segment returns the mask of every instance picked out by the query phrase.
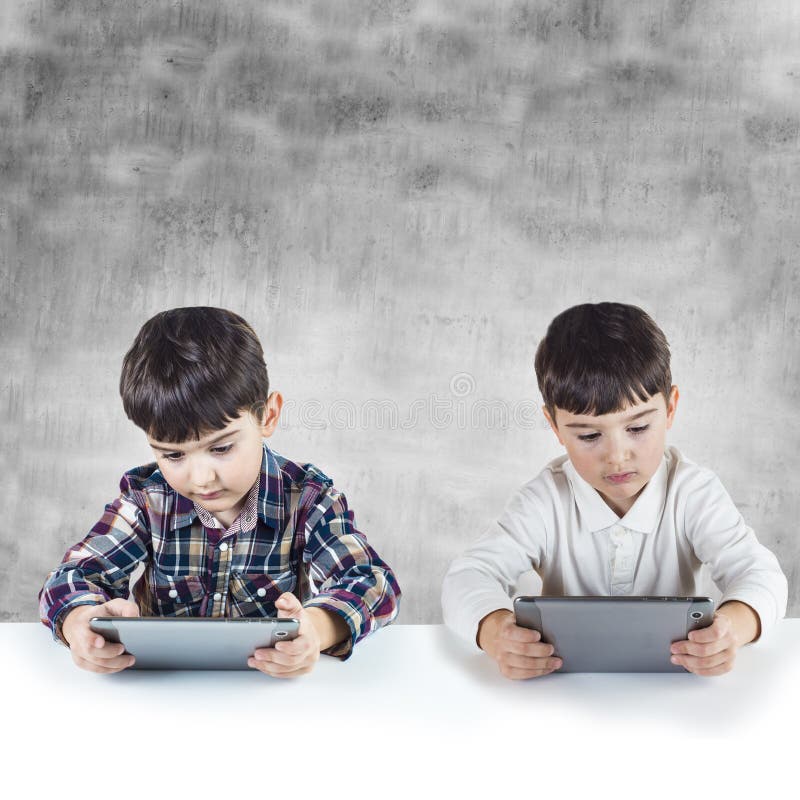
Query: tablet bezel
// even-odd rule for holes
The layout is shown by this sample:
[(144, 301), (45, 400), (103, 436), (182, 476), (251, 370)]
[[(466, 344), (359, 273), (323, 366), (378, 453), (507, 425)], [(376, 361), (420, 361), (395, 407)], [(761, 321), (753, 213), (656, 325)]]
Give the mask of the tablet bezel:
[(540, 631), (543, 641), (554, 645), (556, 656), (562, 659), (563, 665), (557, 672), (686, 672), (682, 666), (671, 663), (670, 644), (687, 638), (690, 631), (708, 626), (713, 622), (714, 602), (710, 597), (662, 596), (521, 596), (514, 599), (514, 612), (518, 625)]
[(294, 618), (237, 617), (233, 618), (176, 617), (119, 617), (97, 616), (90, 619), (90, 627), (108, 641), (125, 643), (126, 651), (135, 656), (135, 664), (128, 669), (153, 670), (189, 669), (194, 670), (248, 670), (247, 660), (257, 648), (272, 647), (276, 642), (296, 638), (300, 622)]

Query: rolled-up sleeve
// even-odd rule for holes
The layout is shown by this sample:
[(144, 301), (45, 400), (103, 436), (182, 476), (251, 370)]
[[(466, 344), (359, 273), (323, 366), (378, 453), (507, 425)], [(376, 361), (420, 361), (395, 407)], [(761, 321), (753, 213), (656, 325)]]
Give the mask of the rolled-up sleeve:
[(147, 556), (146, 539), (148, 535), (144, 515), (132, 495), (124, 494), (106, 506), (103, 515), (83, 540), (68, 549), (60, 565), (48, 575), (39, 594), (40, 621), (50, 628), (55, 639), (65, 644), (60, 632), (66, 614), (80, 605), (99, 604), (115, 598), (127, 598), (129, 577), (134, 568)]
[(442, 589), (442, 603), (444, 623), (478, 652), (477, 635), (480, 621), (491, 612), (502, 609), (513, 611), (511, 594), (521, 575), (529, 570), (542, 568), (547, 541), (546, 530), (531, 486), (527, 485), (514, 494), (500, 517), (461, 555), (452, 562), (444, 578)]
[(711, 577), (723, 593), (720, 604), (735, 600), (749, 605), (759, 616), (762, 635), (785, 616), (788, 597), (788, 582), (775, 555), (765, 546), (759, 542), (753, 530), (746, 523), (719, 479), (709, 471), (704, 471), (693, 491), (687, 496), (685, 516), (686, 531), (697, 557), (710, 568)]
[(330, 487), (318, 499), (305, 521), (303, 558), (308, 570), (312, 595), (304, 604), (325, 609), (342, 617), (349, 627), (350, 637), (323, 652), (345, 660), (351, 655), (353, 646), (370, 633), (394, 620), (398, 613), (401, 592), (394, 573), (369, 544), (364, 534), (357, 530), (353, 512), (349, 509), (344, 495)]

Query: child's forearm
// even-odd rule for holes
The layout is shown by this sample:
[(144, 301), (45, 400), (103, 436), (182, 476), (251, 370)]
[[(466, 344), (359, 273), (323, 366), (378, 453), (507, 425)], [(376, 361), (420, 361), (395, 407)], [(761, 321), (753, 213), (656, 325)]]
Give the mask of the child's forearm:
[(742, 646), (760, 637), (760, 620), (758, 614), (748, 605), (739, 601), (729, 601), (718, 607), (718, 613), (730, 618), (737, 646)]
[(339, 614), (317, 607), (308, 607), (307, 611), (311, 619), (320, 641), (320, 648), (321, 652), (349, 638), (350, 632), (347, 624)]

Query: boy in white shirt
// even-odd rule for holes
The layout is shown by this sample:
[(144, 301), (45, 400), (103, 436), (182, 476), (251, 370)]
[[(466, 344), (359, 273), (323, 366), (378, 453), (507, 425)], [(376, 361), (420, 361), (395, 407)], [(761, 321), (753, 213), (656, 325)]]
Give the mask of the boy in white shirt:
[(788, 584), (774, 554), (758, 542), (715, 474), (683, 457), (675, 447), (665, 447), (666, 430), (672, 425), (680, 393), (671, 382), (669, 346), (663, 333), (644, 310), (617, 302), (574, 306), (554, 318), (536, 352), (535, 366), (544, 414), (567, 454), (550, 462), (541, 473), (514, 494), (499, 519), (451, 566), (445, 577), (442, 595), (444, 619), (450, 628), (489, 654), (508, 678), (521, 679), (548, 674), (562, 666), (551, 645), (541, 642), (539, 633), (516, 625), (510, 596), (520, 576), (533, 568), (543, 580), (541, 595), (708, 595), (706, 569), (723, 594), (712, 625), (671, 646), (671, 661), (698, 675), (721, 675), (732, 668), (737, 648), (758, 638), (786, 613)]

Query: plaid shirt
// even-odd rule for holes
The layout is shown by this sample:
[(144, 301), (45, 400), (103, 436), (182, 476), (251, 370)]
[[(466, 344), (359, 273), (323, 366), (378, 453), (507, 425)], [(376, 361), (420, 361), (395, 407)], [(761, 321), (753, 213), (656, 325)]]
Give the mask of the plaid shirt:
[(142, 616), (276, 616), (275, 601), (282, 592), (293, 592), (305, 606), (316, 606), (341, 615), (350, 629), (350, 638), (325, 652), (346, 659), (357, 641), (396, 617), (401, 592), (394, 575), (357, 529), (344, 495), (333, 488), (332, 480), (311, 464), (296, 464), (276, 454), (264, 442), (260, 479), (253, 487), (239, 516), (227, 530), (208, 512), (171, 488), (154, 462), (125, 472), (120, 483), (121, 496), (105, 507), (105, 513), (83, 540), (67, 550), (62, 564), (49, 574), (39, 595), (41, 620), (61, 642), (60, 629), (66, 614), (75, 607), (129, 596), (129, 577), (139, 563), (145, 563), (145, 571), (132, 590)]

